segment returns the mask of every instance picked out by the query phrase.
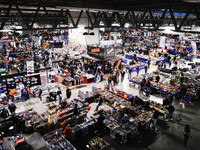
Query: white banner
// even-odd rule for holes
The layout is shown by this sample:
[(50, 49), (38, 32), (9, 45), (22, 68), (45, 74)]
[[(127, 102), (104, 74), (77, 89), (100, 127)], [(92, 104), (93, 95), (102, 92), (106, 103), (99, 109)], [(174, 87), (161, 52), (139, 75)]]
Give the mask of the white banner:
[(27, 61), (27, 74), (33, 74), (34, 72), (34, 61)]
[(196, 42), (192, 41), (191, 43), (193, 51), (193, 55), (196, 55), (197, 47)]
[(165, 49), (165, 36), (161, 36), (160, 39), (160, 47), (164, 49)]

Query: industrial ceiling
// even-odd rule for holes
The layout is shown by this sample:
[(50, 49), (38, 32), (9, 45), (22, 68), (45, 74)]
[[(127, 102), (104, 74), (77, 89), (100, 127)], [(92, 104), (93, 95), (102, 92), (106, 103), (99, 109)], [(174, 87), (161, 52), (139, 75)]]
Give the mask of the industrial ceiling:
[[(46, 24), (51, 24), (52, 29), (58, 28), (58, 25), (63, 24), (67, 25), (71, 24), (71, 28), (77, 28), (79, 24), (80, 19), (86, 17), (89, 23), (88, 26), (92, 28), (99, 27), (103, 27), (99, 25), (102, 20), (105, 24), (104, 28), (105, 27), (111, 27), (113, 22), (118, 22), (120, 25), (120, 27), (124, 27), (124, 24), (128, 22), (132, 24), (134, 28), (140, 28), (143, 26), (150, 25), (153, 29), (157, 30), (161, 25), (166, 24), (173, 24), (176, 30), (181, 30), (182, 26), (200, 25), (200, 0), (14, 0), (0, 0), (0, 29), (3, 29), (5, 25), (10, 24), (19, 23), (23, 22), (26, 26), (28, 31), (33, 29), (35, 23)], [(74, 14), (74, 11), (79, 12)]]

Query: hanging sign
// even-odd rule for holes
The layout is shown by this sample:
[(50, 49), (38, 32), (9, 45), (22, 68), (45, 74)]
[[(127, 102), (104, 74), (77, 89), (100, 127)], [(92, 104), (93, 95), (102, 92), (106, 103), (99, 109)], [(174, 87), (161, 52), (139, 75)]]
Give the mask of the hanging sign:
[(114, 48), (111, 48), (111, 49), (107, 51), (107, 55), (111, 54), (114, 50)]
[(196, 42), (192, 41), (191, 43), (193, 51), (193, 55), (196, 55), (197, 47), (197, 46)]
[(42, 71), (44, 72), (40, 72), (41, 85), (44, 85), (48, 83), (47, 80), (47, 75), (46, 71)]
[(27, 61), (27, 74), (33, 74), (34, 72), (34, 61)]
[(161, 36), (160, 39), (160, 47), (164, 49), (165, 47), (165, 36)]
[(100, 52), (100, 48), (92, 48), (91, 51), (93, 53), (95, 53)]

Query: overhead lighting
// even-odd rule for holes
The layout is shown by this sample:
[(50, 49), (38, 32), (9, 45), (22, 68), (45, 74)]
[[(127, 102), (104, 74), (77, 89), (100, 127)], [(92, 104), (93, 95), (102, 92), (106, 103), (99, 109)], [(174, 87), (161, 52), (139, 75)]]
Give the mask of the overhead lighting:
[(191, 3), (200, 3), (200, 1), (198, 0), (183, 0), (183, 1)]
[(127, 28), (131, 27), (133, 25), (129, 23), (125, 23), (124, 27)]
[(111, 26), (114, 26), (119, 27), (121, 25), (117, 22), (113, 22)]
[(101, 20), (99, 25), (104, 26), (105, 25), (103, 21), (102, 22)]
[(84, 32), (83, 35), (88, 35), (88, 32)]
[(92, 33), (89, 33), (89, 35), (94, 35), (94, 32), (90, 32)]

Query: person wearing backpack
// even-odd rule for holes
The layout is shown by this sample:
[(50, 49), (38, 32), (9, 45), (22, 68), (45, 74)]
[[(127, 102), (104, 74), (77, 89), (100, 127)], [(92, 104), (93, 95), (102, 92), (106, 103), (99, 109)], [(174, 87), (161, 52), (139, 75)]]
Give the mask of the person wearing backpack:
[(21, 100), (24, 101), (26, 100), (26, 97), (27, 91), (24, 87), (21, 91)]

